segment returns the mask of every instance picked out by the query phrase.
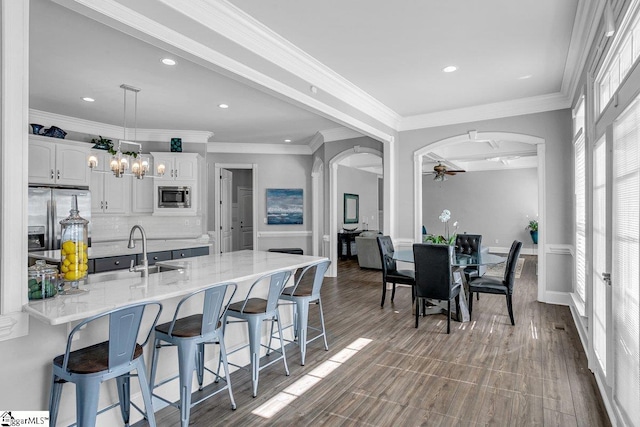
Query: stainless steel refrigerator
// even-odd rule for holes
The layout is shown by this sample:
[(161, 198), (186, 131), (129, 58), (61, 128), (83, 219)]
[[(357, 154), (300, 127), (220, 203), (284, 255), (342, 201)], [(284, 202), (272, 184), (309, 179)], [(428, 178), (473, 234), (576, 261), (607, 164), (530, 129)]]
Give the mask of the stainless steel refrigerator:
[[(91, 195), (89, 189), (76, 189), (41, 187), (29, 187), (28, 196), (28, 251), (34, 251), (60, 249), (61, 228), (60, 221), (68, 217), (71, 206), (73, 194), (77, 196), (79, 215), (87, 220), (91, 221)], [(91, 238), (91, 222), (89, 222), (89, 242)]]

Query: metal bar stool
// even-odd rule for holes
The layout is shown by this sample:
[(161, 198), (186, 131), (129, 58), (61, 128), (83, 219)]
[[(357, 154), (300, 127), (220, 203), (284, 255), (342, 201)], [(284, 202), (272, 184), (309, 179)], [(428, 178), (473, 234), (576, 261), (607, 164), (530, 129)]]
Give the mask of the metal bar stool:
[[(148, 341), (162, 310), (162, 305), (157, 302), (144, 302), (123, 307), (88, 318), (78, 324), (69, 334), (65, 353), (54, 358), (49, 406), (51, 426), (55, 426), (57, 418), (62, 389), (64, 382), (73, 382), (76, 386), (76, 403), (77, 425), (83, 427), (95, 425), (97, 415), (115, 407), (119, 404), (124, 424), (129, 426), (130, 405), (144, 415), (151, 427), (156, 425), (143, 355), (143, 347)], [(91, 346), (71, 351), (75, 334), (86, 325), (103, 317), (108, 317), (108, 340)], [(119, 402), (98, 411), (99, 389), (102, 382), (113, 378), (117, 380)], [(130, 401), (130, 378), (133, 370), (137, 372), (146, 413)], [(138, 345), (137, 340), (146, 307), (157, 306), (157, 313), (143, 343)]]
[[(284, 363), (285, 370), (287, 377), (289, 373), (287, 364), (281, 326), (279, 319), (278, 300), (291, 274), (291, 271), (279, 271), (262, 276), (252, 284), (244, 301), (234, 303), (229, 305), (226, 316), (241, 319), (236, 321), (226, 321), (225, 323), (247, 322), (249, 331), (249, 342), (252, 378), (252, 385), (253, 397), (257, 396), (258, 379), (260, 370), (282, 359)], [(274, 350), (271, 346), (271, 339), (268, 346), (261, 344), (261, 325), (263, 321), (277, 322), (280, 344), (280, 350)], [(263, 366), (259, 365), (261, 347), (267, 348), (268, 353), (273, 350), (281, 355), (277, 358), (272, 360)], [(257, 289), (261, 289), (261, 285), (268, 280), (268, 290), (267, 299), (252, 296)], [(229, 355), (245, 348), (245, 345), (229, 353)], [(246, 369), (241, 366), (228, 363), (239, 368)]]
[[(150, 386), (153, 396), (167, 403), (180, 409), (181, 426), (185, 427), (189, 425), (190, 410), (193, 406), (218, 393), (227, 389), (229, 394), (232, 409), (236, 410), (229, 374), (223, 331), (223, 320), (231, 300), (235, 294), (238, 286), (234, 283), (222, 283), (189, 294), (180, 301), (177, 307), (172, 321), (159, 325), (155, 327), (155, 348), (152, 357), (151, 367)], [(220, 380), (219, 372), (214, 372), (204, 366), (204, 349), (206, 344), (216, 344), (220, 345), (219, 358), (219, 366), (221, 360), (224, 370), (224, 378), (226, 385), (192, 403), (192, 382), (195, 369), (199, 385), (199, 390), (203, 390), (204, 370), (216, 375), (215, 383)], [(178, 356), (179, 374), (156, 384), (155, 382), (159, 351), (163, 347), (172, 347), (177, 346)], [(172, 402), (154, 393), (154, 389), (179, 377), (180, 395), (180, 402)], [(193, 297), (204, 292), (204, 297), (202, 313), (179, 318), (180, 311), (184, 304)]]
[[(306, 345), (311, 342), (322, 337), (324, 341), (325, 350), (328, 350), (320, 291), (323, 282), (324, 276), (331, 262), (328, 259), (305, 267), (297, 279), (294, 286), (285, 288), (280, 298), (292, 302), (294, 309), (294, 323), (286, 328), (293, 326), (295, 333), (295, 338), (300, 347), (301, 357), (301, 365), (305, 365)], [(321, 329), (308, 327), (309, 306), (313, 302), (317, 302), (319, 310)], [(317, 336), (307, 339), (307, 328), (320, 332)]]

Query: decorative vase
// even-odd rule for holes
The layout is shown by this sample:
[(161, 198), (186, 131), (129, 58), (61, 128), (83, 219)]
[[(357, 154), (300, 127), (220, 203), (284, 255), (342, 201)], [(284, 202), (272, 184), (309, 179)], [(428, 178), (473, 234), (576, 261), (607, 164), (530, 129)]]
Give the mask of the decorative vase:
[(42, 131), (44, 127), (43, 125), (37, 124), (30, 124), (31, 128), (32, 126), (32, 133), (35, 135), (41, 135)]
[(530, 230), (530, 233), (533, 243), (536, 244), (538, 243), (538, 230)]

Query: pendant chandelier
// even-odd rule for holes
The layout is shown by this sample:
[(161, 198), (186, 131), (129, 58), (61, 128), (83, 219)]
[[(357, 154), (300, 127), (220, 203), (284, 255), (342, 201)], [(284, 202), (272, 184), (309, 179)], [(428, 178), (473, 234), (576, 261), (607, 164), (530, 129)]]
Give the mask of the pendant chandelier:
[[(136, 141), (137, 133), (137, 96), (141, 89), (123, 83), (119, 88), (123, 88), (124, 100), (123, 139), (119, 140), (117, 149), (111, 158), (109, 166), (111, 171), (117, 179), (126, 176), (132, 176), (142, 180), (145, 176), (153, 178), (158, 178), (164, 175), (164, 165), (158, 165), (157, 172), (157, 176), (149, 175), (149, 157), (142, 154), (142, 145)], [(126, 140), (127, 136), (127, 92), (133, 92), (134, 96), (134, 122), (133, 141)], [(98, 161), (96, 155), (91, 155), (88, 160), (88, 166), (94, 171), (98, 165)], [(138, 147), (137, 152), (131, 151), (122, 151), (122, 145), (134, 145)], [(131, 173), (126, 172), (130, 169)]]

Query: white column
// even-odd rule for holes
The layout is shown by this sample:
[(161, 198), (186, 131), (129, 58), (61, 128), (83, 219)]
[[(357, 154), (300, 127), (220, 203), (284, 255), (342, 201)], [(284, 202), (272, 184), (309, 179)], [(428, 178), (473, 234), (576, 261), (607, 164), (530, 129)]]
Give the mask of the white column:
[(28, 334), (28, 315), (21, 312), (23, 304), (27, 302), (26, 284), (27, 276), (27, 226), (28, 144), (29, 46), (29, 0), (22, 1), (2, 1), (0, 6), (1, 54), (1, 83), (2, 103), (0, 115), (0, 237), (0, 341)]

